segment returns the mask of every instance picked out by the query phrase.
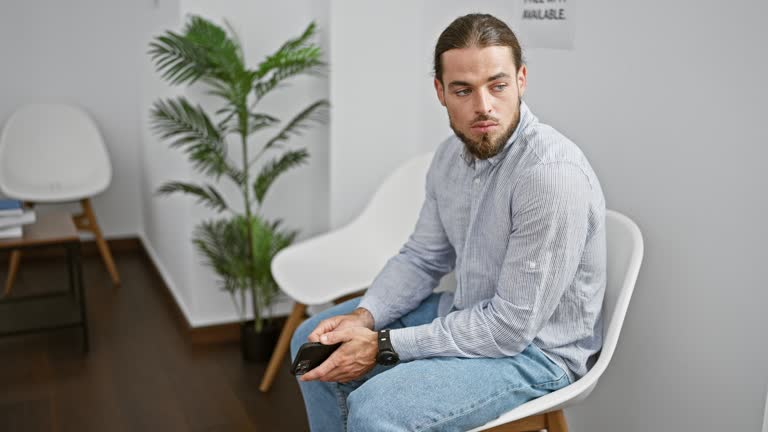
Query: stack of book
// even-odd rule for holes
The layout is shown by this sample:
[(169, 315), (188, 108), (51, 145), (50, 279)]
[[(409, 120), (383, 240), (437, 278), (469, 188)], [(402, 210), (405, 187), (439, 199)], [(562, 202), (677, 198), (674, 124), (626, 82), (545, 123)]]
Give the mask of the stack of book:
[(22, 226), (27, 224), (34, 223), (36, 219), (35, 210), (28, 209), (24, 209), (21, 201), (10, 199), (0, 199), (0, 239), (15, 238), (21, 238), (23, 234)]

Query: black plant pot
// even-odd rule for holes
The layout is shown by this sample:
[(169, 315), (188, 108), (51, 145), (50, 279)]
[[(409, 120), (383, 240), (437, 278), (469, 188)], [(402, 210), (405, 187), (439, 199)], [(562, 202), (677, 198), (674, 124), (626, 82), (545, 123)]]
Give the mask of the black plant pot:
[(251, 320), (241, 324), (241, 350), (244, 361), (251, 362), (265, 362), (269, 360), (273, 352), (281, 331), (281, 327), (277, 320), (264, 320), (261, 332), (256, 333), (254, 329), (254, 321)]

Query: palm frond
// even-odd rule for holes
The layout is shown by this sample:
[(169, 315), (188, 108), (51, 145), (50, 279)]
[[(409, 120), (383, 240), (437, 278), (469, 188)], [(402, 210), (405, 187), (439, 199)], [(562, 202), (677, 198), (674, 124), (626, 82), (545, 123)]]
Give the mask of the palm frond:
[(216, 211), (221, 212), (229, 208), (226, 202), (216, 189), (209, 185), (199, 186), (194, 184), (181, 182), (167, 182), (157, 190), (157, 194), (162, 195), (177, 193), (182, 193), (191, 195), (197, 198), (197, 202), (202, 204)]
[(231, 35), (218, 25), (198, 16), (192, 16), (187, 23), (182, 34), (167, 32), (150, 43), (150, 54), (162, 76), (173, 84), (191, 84), (200, 79), (211, 86), (209, 93), (224, 99), (231, 105), (238, 107), (240, 111), (246, 111), (248, 96), (256, 80), (256, 73), (246, 69), (241, 45), (233, 28), (229, 27)]
[(272, 160), (263, 167), (253, 185), (254, 194), (259, 204), (263, 202), (264, 197), (272, 184), (277, 178), (280, 175), (291, 168), (303, 164), (308, 159), (309, 155), (306, 149), (291, 151), (287, 152), (280, 157)]
[(205, 74), (208, 67), (204, 52), (188, 40), (184, 36), (168, 30), (164, 35), (156, 37), (150, 44), (149, 54), (155, 63), (156, 70), (161, 73), (162, 77), (174, 85), (186, 83), (192, 84)]
[(328, 100), (320, 100), (315, 102), (300, 112), (280, 130), (278, 134), (276, 135), (265, 144), (264, 151), (276, 145), (286, 141), (293, 135), (299, 135), (313, 123), (323, 123), (327, 121), (327, 109), (329, 106)]
[(249, 135), (257, 131), (262, 129), (276, 124), (280, 121), (278, 118), (262, 113), (251, 113), (249, 117), (249, 126), (248, 131)]
[(172, 99), (156, 101), (151, 112), (152, 127), (162, 139), (172, 139), (171, 146), (182, 148), (199, 171), (209, 175), (219, 176), (232, 170), (227, 158), (226, 144), (221, 133), (220, 128), (212, 123), (209, 117), (200, 106), (192, 106), (183, 96), (174, 100)]
[(255, 78), (258, 80), (254, 86), (257, 102), (288, 78), (304, 73), (311, 74), (318, 74), (325, 63), (321, 61), (322, 51), (318, 46), (310, 42), (316, 31), (316, 25), (313, 21), (298, 38), (292, 39), (283, 44), (275, 53), (269, 56), (261, 63), (256, 71)]
[[(270, 304), (279, 291), (278, 287), (271, 274), (271, 262), (277, 252), (290, 244), (296, 238), (296, 232), (281, 230), (279, 221), (269, 222), (257, 216), (252, 216), (250, 224), (242, 214), (229, 219), (205, 221), (196, 227), (193, 242), (206, 259), (206, 264), (213, 268), (220, 277), (220, 288), (230, 293), (237, 305), (237, 295), (240, 294), (240, 311), (244, 312), (244, 294), (250, 290), (254, 304), (258, 322), (258, 315), (263, 308)], [(254, 254), (249, 258), (248, 245), (248, 228), (252, 230), (251, 248)]]

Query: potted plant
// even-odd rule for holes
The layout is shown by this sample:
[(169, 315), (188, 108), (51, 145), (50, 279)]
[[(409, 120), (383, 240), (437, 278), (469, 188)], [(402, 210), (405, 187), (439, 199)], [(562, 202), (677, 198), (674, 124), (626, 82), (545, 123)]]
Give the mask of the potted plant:
[[(154, 102), (150, 113), (153, 129), (173, 147), (184, 151), (196, 170), (218, 183), (224, 179), (235, 184), (242, 198), (238, 211), (211, 183), (199, 184), (176, 181), (167, 182), (158, 189), (157, 194), (183, 193), (195, 197), (198, 202), (215, 211), (220, 217), (202, 222), (195, 227), (193, 243), (219, 277), (220, 288), (230, 293), (240, 318), (243, 355), (248, 360), (267, 360), (271, 354), (279, 330), (264, 316), (279, 290), (271, 274), (270, 263), (276, 253), (293, 242), (298, 231), (283, 229), (280, 220), (269, 221), (262, 212), (261, 206), (270, 187), (281, 174), (306, 162), (309, 155), (305, 148), (285, 150), (284, 146), (292, 136), (298, 135), (313, 123), (326, 121), (328, 102), (322, 99), (312, 103), (286, 122), (256, 109), (263, 98), (291, 78), (300, 74), (314, 74), (322, 70), (321, 50), (312, 40), (316, 30), (315, 23), (311, 23), (299, 37), (289, 40), (254, 68), (246, 67), (242, 48), (235, 32), (228, 26), (227, 30), (199, 16), (191, 16), (181, 34), (168, 31), (152, 40), (149, 52), (157, 71), (172, 85), (190, 85), (199, 81), (207, 87), (207, 92), (223, 103), (213, 116), (182, 96)], [(274, 130), (270, 138), (254, 149), (253, 133)], [(234, 162), (230, 157), (229, 144), (240, 146), (240, 158)], [(252, 325), (246, 321), (249, 302), (254, 318)]]

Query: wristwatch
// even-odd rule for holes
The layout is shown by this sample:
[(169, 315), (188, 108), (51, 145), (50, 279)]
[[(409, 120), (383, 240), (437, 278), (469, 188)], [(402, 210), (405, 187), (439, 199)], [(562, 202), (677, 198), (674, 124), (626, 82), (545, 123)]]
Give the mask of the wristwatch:
[(378, 331), (378, 352), (376, 360), (378, 364), (389, 366), (397, 364), (399, 361), (399, 357), (392, 346), (388, 329)]

